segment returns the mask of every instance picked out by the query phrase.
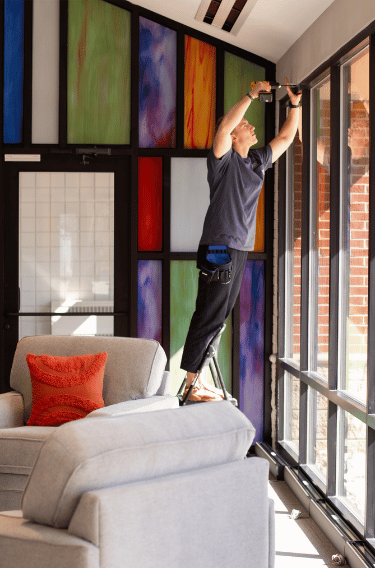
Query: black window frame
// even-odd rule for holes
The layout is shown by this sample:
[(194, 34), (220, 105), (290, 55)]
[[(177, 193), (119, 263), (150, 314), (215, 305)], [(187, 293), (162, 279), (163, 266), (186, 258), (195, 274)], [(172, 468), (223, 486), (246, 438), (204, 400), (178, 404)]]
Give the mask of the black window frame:
[[(287, 205), (287, 154), (280, 158), (278, 190), (279, 194), (278, 255), (278, 305), (279, 309), (278, 330), (278, 438), (276, 442), (276, 450), (289, 465), (303, 471), (323, 496), (323, 500), (339, 511), (358, 536), (375, 554), (375, 379), (375, 350), (368, 347), (368, 380), (367, 405), (362, 404), (338, 389), (339, 327), (339, 297), (338, 293), (340, 238), (340, 214), (337, 205), (340, 201), (340, 177), (341, 159), (340, 155), (341, 67), (350, 53), (355, 52), (368, 38), (370, 59), (370, 109), (369, 216), (369, 269), (368, 346), (375, 345), (375, 218), (371, 214), (375, 209), (375, 21), (369, 25), (303, 81), (302, 113), (303, 139), (302, 214), (302, 254), (301, 325), (300, 340), (301, 360), (300, 367), (285, 356), (284, 342), (285, 332), (285, 282), (286, 278), (285, 261), (287, 250), (286, 227)], [(311, 207), (310, 199), (311, 133), (311, 90), (325, 73), (331, 76), (331, 106), (330, 227), (330, 244), (329, 375), (328, 384), (315, 373), (309, 372), (308, 347), (310, 281), (309, 277), (310, 234), (309, 219)], [(363, 527), (357, 524), (349, 512), (336, 498), (336, 448), (338, 407), (348, 412), (365, 424), (367, 429), (365, 522)], [(308, 387), (320, 392), (328, 400), (327, 441), (327, 482), (324, 488), (307, 465), (307, 397)], [(299, 457), (294, 454), (283, 439), (284, 431), (284, 376), (286, 371), (300, 380)], [(280, 101), (279, 114), (280, 125), (285, 121), (287, 97)]]

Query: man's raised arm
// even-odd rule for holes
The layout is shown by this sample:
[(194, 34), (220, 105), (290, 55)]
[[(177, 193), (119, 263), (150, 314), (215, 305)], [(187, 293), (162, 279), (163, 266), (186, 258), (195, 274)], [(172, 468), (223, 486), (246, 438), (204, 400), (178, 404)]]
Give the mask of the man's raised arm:
[(260, 91), (270, 91), (271, 89), (269, 82), (259, 82), (248, 94), (228, 111), (222, 119), (216, 133), (213, 144), (213, 149), (215, 156), (219, 159), (231, 149), (232, 143), (231, 133), (241, 121), (251, 102), (258, 97)]
[[(299, 125), (300, 113), (299, 104), (302, 94), (303, 93), (294, 94), (288, 86), (287, 89), (291, 104), (298, 107), (296, 108), (291, 108), (287, 118), (282, 127), (279, 133), (270, 143), (272, 150), (272, 162), (274, 162), (284, 153), (294, 140)], [(285, 84), (288, 85), (289, 81), (285, 77)]]

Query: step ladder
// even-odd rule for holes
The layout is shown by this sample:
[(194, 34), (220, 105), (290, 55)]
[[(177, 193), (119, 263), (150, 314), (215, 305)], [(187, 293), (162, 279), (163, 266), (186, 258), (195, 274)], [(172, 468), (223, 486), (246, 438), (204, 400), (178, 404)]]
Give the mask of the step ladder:
[(205, 352), (202, 362), (192, 383), (187, 393), (183, 396), (186, 384), (187, 377), (185, 377), (176, 396), (180, 399), (180, 405), (192, 404), (200, 401), (189, 401), (190, 395), (201, 373), (208, 362), (212, 377), (216, 388), (221, 389), (223, 393), (224, 399), (229, 401), (238, 407), (238, 401), (227, 392), (225, 386), (217, 358), (217, 350), (220, 340), (222, 334), (226, 328), (226, 324), (223, 324), (214, 335), (210, 341)]

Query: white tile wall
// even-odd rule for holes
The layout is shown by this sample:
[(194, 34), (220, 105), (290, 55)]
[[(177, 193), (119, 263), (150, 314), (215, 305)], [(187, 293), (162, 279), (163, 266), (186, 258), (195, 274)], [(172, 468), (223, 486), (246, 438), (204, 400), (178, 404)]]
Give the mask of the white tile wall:
[[(94, 301), (113, 301), (114, 216), (114, 174), (106, 173), (22, 172), (19, 179), (20, 199), (20, 271), (21, 311), (47, 312), (51, 310), (51, 301), (89, 300)], [(20, 337), (37, 333), (50, 334), (50, 317), (43, 318), (23, 317), (20, 322)]]

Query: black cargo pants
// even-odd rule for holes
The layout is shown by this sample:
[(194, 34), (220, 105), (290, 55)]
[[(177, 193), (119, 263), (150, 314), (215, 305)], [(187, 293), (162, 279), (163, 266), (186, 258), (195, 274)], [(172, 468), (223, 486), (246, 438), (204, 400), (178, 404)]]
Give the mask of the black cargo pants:
[[(247, 257), (247, 251), (242, 251), (228, 247), (228, 251), (233, 263), (231, 280), (227, 285), (217, 281), (205, 282), (200, 274), (198, 281), (198, 291), (195, 311), (192, 317), (183, 352), (181, 364), (182, 369), (193, 373), (197, 372), (202, 361), (208, 344), (215, 333), (221, 326), (230, 314), (233, 308), (241, 287), (241, 283)], [(200, 245), (197, 254), (197, 268), (201, 269), (205, 264), (208, 247), (207, 245)]]

